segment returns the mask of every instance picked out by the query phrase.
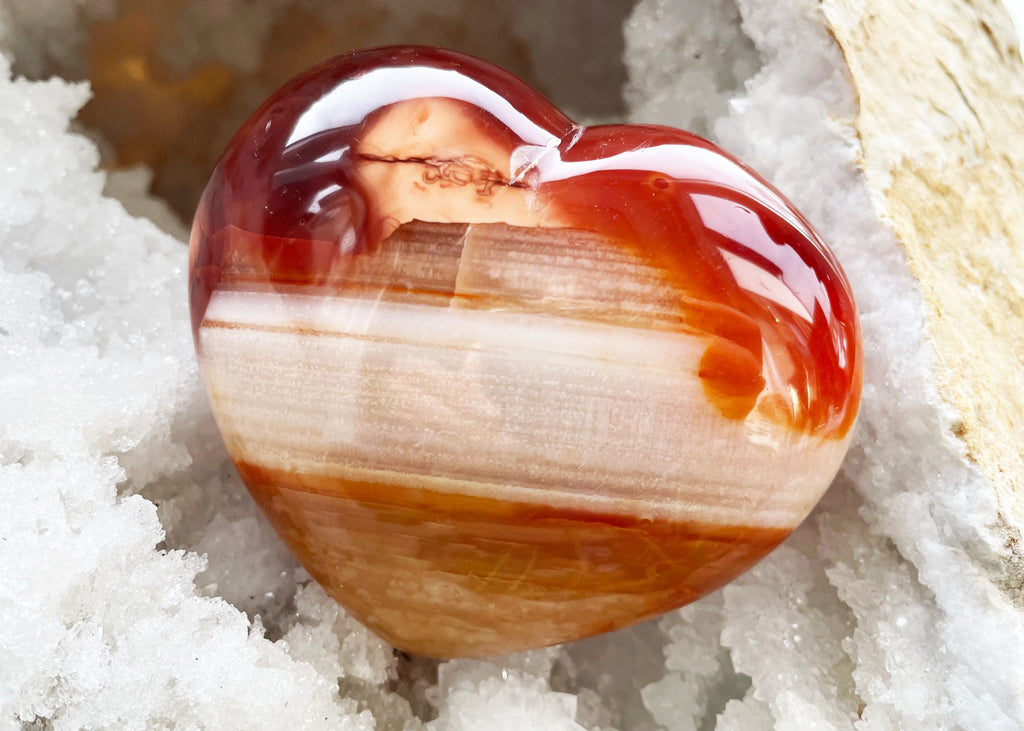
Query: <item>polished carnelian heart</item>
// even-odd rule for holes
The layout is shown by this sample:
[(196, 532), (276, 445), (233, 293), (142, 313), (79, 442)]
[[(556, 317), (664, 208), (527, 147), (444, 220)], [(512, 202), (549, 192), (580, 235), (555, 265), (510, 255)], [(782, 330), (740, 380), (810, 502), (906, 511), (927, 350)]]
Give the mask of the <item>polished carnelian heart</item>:
[(763, 179), (706, 140), (664, 126), (577, 126), (526, 84), (484, 62), (445, 50), (401, 46), (355, 53), (329, 60), (287, 84), (253, 114), (229, 145), (212, 176), (195, 219), (190, 249), (192, 319), (199, 361), (224, 442), (255, 500), (310, 573), (350, 612), (402, 650), (436, 656), (480, 656), (567, 641), (622, 627), (692, 601), (748, 569), (790, 533), (825, 491), (846, 452), (861, 390), (861, 348), (856, 307), (840, 267), (804, 218)]

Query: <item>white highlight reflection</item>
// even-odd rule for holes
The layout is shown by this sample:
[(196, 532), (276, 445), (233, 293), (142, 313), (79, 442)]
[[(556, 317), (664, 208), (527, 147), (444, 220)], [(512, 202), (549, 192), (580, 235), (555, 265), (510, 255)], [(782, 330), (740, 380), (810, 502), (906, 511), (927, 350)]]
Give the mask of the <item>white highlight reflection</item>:
[(723, 255), (739, 286), (782, 306), (808, 322), (812, 322), (816, 306), (820, 306), (827, 318), (831, 319), (831, 311), (826, 293), (815, 270), (803, 261), (793, 246), (772, 239), (755, 213), (740, 204), (713, 196), (692, 194), (691, 197), (705, 226), (734, 241), (739, 242), (774, 265), (781, 274), (775, 274), (738, 254), (721, 250)]
[(358, 124), (368, 115), (384, 106), (408, 100), (412, 92), (417, 98), (440, 97), (464, 101), (487, 111), (498, 119), (526, 143), (544, 147), (559, 139), (549, 131), (537, 125), (519, 111), (506, 99), (478, 82), (469, 79), (458, 71), (414, 66), (376, 69), (341, 83), (314, 103), (298, 118), (286, 145), (290, 146), (325, 130)]
[(812, 322), (812, 316), (790, 289), (774, 275), (754, 263), (728, 251), (720, 250), (738, 286), (751, 293), (765, 298), (781, 306), (810, 323)]

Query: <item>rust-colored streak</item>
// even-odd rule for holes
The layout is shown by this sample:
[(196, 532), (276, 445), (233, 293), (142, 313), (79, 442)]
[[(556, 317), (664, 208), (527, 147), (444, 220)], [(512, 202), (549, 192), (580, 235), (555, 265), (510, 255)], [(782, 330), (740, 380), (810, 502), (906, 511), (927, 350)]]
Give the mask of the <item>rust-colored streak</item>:
[(277, 531), (313, 576), (358, 618), (401, 649), (431, 656), (485, 656), (528, 646), (547, 645), (632, 624), (698, 598), (743, 572), (785, 538), (789, 530), (645, 520), (636, 516), (611, 515), (389, 485), (360, 483), (263, 469), (240, 463), (238, 469)]
[(715, 338), (708, 346), (702, 358), (698, 375), (701, 379), (707, 396), (727, 418), (742, 419), (753, 409), (759, 395), (764, 388), (765, 380), (761, 375), (760, 351), (753, 352), (723, 338)]

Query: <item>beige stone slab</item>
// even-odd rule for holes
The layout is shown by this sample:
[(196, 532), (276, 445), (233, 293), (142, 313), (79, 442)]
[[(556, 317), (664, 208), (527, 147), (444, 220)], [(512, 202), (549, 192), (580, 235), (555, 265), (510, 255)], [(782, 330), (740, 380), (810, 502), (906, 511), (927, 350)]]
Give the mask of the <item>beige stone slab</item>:
[(928, 332), (936, 354), (936, 373), (940, 393), (960, 414), (956, 435), (964, 442), (968, 455), (990, 479), (999, 501), (999, 523), (993, 527), (995, 538), (1006, 545), (1013, 560), (998, 581), (1019, 606), (1024, 605), (1024, 550), (1019, 541), (1024, 518), (1024, 71), (1010, 19), (997, 0), (956, 2), (861, 0), (825, 0), (822, 6), (831, 31), (842, 49), (861, 102), (856, 125), (863, 148), (862, 164), (876, 200), (905, 249), (912, 274), (920, 283), (926, 302)]

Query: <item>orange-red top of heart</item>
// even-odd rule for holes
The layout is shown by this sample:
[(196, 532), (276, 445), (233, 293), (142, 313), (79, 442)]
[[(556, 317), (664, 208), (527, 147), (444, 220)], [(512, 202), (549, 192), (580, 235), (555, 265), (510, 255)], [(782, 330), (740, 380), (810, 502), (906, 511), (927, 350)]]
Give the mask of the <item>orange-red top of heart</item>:
[[(191, 296), (193, 325), (197, 332), (213, 290), (256, 283), (283, 290), (326, 291), (373, 287), (406, 293), (420, 286), (416, 282), (359, 278), (359, 260), (376, 251), (398, 227), (413, 221), (508, 224), (512, 226), (577, 229), (600, 235), (646, 277), (660, 280), (644, 288), (643, 307), (632, 306), (625, 291), (552, 300), (524, 290), (495, 298), (475, 289), (417, 292), (489, 307), (536, 310), (565, 308), (583, 318), (621, 320), (634, 326), (683, 330), (707, 337), (699, 374), (709, 399), (730, 419), (744, 419), (753, 408), (797, 431), (827, 438), (845, 438), (855, 419), (861, 386), (861, 354), (858, 319), (850, 288), (836, 260), (803, 216), (778, 192), (749, 168), (705, 139), (667, 127), (639, 125), (578, 126), (527, 85), (493, 65), (456, 53), (423, 47), (395, 47), (338, 57), (299, 76), (266, 101), (248, 120), (225, 151), (204, 194), (193, 230)], [(774, 380), (771, 399), (761, 397), (767, 380)]]

